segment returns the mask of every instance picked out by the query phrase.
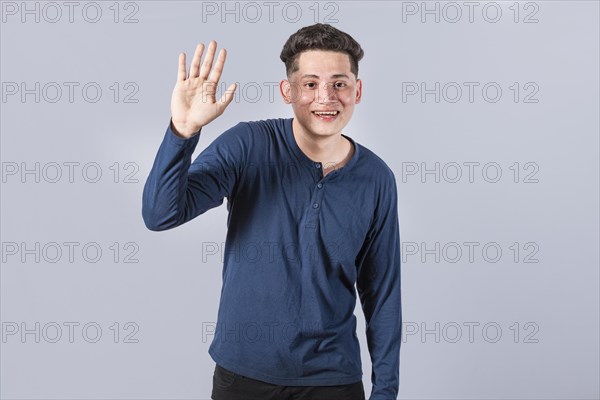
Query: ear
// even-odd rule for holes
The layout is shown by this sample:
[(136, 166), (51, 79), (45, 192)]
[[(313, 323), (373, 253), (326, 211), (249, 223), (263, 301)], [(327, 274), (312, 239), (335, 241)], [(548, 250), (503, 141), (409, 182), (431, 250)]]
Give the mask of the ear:
[(283, 99), (286, 104), (290, 104), (292, 99), (291, 86), (290, 82), (286, 79), (285, 79), (281, 81), (279, 86), (281, 95), (282, 95)]
[(362, 93), (362, 81), (361, 79), (357, 79), (356, 82), (356, 97), (355, 104), (359, 104), (361, 99)]

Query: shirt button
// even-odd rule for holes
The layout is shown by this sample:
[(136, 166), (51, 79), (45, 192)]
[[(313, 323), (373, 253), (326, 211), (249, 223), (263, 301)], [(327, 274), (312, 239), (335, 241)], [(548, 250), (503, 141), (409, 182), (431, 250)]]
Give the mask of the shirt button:
[(321, 168), (321, 165), (318, 163), (316, 163), (315, 166), (317, 169)]
[(322, 188), (323, 184), (322, 186), (322, 183), (318, 183), (317, 186), (318, 188)]
[(315, 208), (315, 209), (319, 207), (319, 204), (315, 202), (314, 204), (313, 202), (313, 208)]

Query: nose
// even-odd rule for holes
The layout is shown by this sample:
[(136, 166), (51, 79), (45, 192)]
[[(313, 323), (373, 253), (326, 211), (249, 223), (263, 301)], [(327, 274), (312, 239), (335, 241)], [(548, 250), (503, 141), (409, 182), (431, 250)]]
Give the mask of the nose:
[(319, 103), (337, 102), (337, 95), (334, 87), (334, 83), (330, 83), (324, 82), (318, 89), (316, 94), (316, 98), (315, 100)]

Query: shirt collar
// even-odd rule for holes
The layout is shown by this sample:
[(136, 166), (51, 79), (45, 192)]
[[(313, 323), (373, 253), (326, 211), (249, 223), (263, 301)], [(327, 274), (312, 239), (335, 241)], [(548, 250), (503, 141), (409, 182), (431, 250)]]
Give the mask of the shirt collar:
[[(297, 143), (293, 134), (293, 118), (289, 118), (285, 120), (285, 137), (289, 147), (290, 147), (296, 156), (303, 164), (314, 168), (316, 162), (310, 159), (300, 148)], [(331, 172), (330, 174), (333, 175), (345, 172), (353, 168), (359, 157), (359, 146), (352, 138), (342, 133), (341, 135), (350, 141), (354, 148), (354, 152), (350, 160), (341, 168)]]

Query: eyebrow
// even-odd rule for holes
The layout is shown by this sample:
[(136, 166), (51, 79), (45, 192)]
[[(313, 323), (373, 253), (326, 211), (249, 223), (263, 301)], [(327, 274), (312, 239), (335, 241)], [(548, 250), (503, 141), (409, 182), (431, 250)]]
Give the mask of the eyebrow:
[[(329, 78), (345, 78), (350, 79), (348, 75), (344, 74), (334, 74)], [(308, 78), (314, 78), (318, 79), (321, 78), (317, 75), (313, 74), (306, 74), (302, 76), (301, 79)]]

